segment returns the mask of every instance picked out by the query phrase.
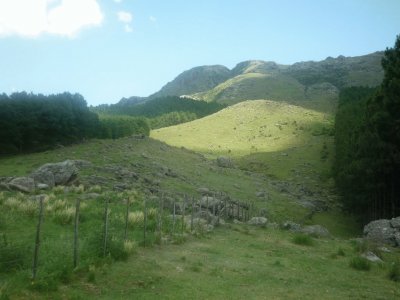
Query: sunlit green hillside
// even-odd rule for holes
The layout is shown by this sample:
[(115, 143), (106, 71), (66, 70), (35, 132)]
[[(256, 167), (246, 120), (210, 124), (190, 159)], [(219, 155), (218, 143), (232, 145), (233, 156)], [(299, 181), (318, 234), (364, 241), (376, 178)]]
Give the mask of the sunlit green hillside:
[(244, 162), (245, 168), (249, 168), (282, 178), (287, 177), (294, 168), (300, 168), (304, 162), (316, 164), (313, 172), (319, 172), (324, 173), (329, 172), (330, 166), (329, 161), (332, 156), (331, 146), (334, 138), (329, 135), (332, 127), (332, 115), (284, 103), (265, 100), (257, 100), (243, 102), (227, 108), (213, 115), (188, 123), (152, 131), (151, 136), (174, 146), (183, 146), (190, 149), (201, 152), (211, 157), (222, 155), (233, 157), (240, 162)]
[(210, 90), (205, 92), (194, 94), (193, 98), (210, 102), (211, 101), (215, 101), (228, 104), (233, 104), (244, 100), (253, 99), (269, 99), (299, 101), (305, 99), (305, 93), (303, 85), (293, 78), (288, 76), (275, 74), (246, 73), (232, 78), (222, 83)]

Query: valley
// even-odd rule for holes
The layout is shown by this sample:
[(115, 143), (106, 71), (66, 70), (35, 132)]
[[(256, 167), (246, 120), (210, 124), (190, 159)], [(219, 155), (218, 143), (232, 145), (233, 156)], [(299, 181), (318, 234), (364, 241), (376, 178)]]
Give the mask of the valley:
[[(378, 246), (362, 240), (362, 225), (355, 215), (345, 211), (336, 188), (333, 174), (335, 127), (334, 123), (340, 88), (361, 83), (375, 87), (382, 78), (381, 69), (375, 65), (382, 55), (376, 53), (362, 57), (327, 59), (321, 62), (305, 62), (287, 66), (261, 61), (241, 62), (232, 71), (222, 66), (198, 67), (184, 72), (158, 92), (146, 98), (133, 97), (122, 99), (117, 105), (104, 105), (91, 109), (105, 119), (116, 120), (122, 125), (133, 116), (145, 124), (147, 119), (178, 113), (192, 118), (173, 121), (171, 126), (153, 128), (148, 137), (145, 131), (122, 133), (119, 127), (103, 127), (104, 132), (112, 129), (114, 133), (103, 139), (92, 138), (68, 145), (61, 145), (39, 152), (4, 156), (0, 158), (0, 252), (0, 299), (109, 299), (122, 298), (151, 299), (345, 299), (397, 299), (400, 295), (398, 283), (389, 276), (398, 269), (399, 248)], [(71, 175), (61, 184), (54, 181), (61, 171), (37, 179), (43, 168), (59, 170), (60, 165), (72, 165)], [(35, 248), (41, 251), (36, 259), (37, 275), (32, 281), (32, 256)], [(379, 254), (379, 262), (370, 262), (363, 257), (369, 251)], [(25, 181), (33, 184), (30, 188), (18, 184)], [(186, 110), (180, 110), (179, 101), (185, 104)], [(35, 237), (39, 228), (40, 243)], [(50, 176), (53, 182), (44, 182)]]

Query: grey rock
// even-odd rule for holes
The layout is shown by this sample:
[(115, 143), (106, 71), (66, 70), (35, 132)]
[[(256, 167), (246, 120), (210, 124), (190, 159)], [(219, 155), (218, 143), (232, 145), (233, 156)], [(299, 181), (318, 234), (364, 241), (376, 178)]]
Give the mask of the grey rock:
[(309, 235), (316, 237), (320, 237), (324, 238), (326, 237), (330, 237), (330, 234), (328, 230), (324, 227), (320, 225), (308, 225), (310, 226), (306, 226), (300, 231), (302, 232)]
[(250, 225), (265, 227), (266, 226), (268, 221), (267, 218), (263, 217), (252, 217), (247, 223)]
[(233, 163), (231, 159), (232, 158), (221, 156), (217, 158), (217, 164), (219, 167), (228, 168), (233, 168)]
[(363, 257), (372, 262), (383, 262), (376, 254), (371, 251), (367, 251), (360, 255)]
[(197, 191), (199, 193), (202, 195), (206, 195), (211, 196), (212, 194), (212, 193), (209, 189), (205, 187), (200, 187), (202, 188), (198, 188)]
[(397, 247), (400, 247), (400, 232), (398, 231), (394, 233), (394, 240), (396, 244)]
[(214, 226), (218, 225), (218, 217), (215, 216), (211, 213), (207, 211), (202, 211), (195, 214), (194, 213), (194, 218), (199, 218), (204, 220), (207, 224), (211, 224)]
[(218, 199), (213, 197), (208, 196), (204, 196), (201, 198), (200, 205), (205, 208), (208, 206), (209, 209), (212, 209), (214, 205), (215, 206), (217, 206), (222, 202)]
[(33, 192), (35, 189), (35, 183), (33, 179), (29, 177), (19, 177), (12, 179), (8, 184), (8, 186), (12, 189), (28, 193)]
[(396, 242), (394, 237), (395, 231), (395, 229), (391, 227), (391, 224), (389, 220), (383, 219), (379, 219), (381, 220), (375, 220), (364, 226), (364, 228), (363, 232), (366, 239), (379, 243), (390, 244), (388, 245), (396, 246)]
[(40, 190), (45, 190), (50, 188), (51, 187), (47, 184), (41, 183), (39, 183), (35, 186)]
[(400, 230), (400, 215), (399, 217), (393, 218), (390, 220), (390, 223), (391, 227), (396, 228), (398, 230)]
[(50, 171), (46, 169), (39, 169), (35, 171), (31, 174), (31, 176), (37, 184), (37, 186), (40, 184), (44, 184), (50, 187), (51, 188), (55, 186), (55, 181), (54, 174)]
[(76, 179), (78, 175), (78, 166), (82, 166), (86, 163), (83, 161), (65, 160), (67, 161), (56, 163), (49, 163), (42, 166), (33, 172), (30, 177), (34, 179), (36, 183), (43, 183), (48, 185), (51, 187), (55, 185), (65, 185), (70, 183)]
[(286, 222), (282, 223), (281, 228), (285, 230), (294, 231), (292, 232), (297, 232), (301, 230), (301, 225), (292, 221), (284, 221)]
[(255, 193), (256, 197), (262, 198), (266, 196), (266, 192), (264, 191), (259, 191)]

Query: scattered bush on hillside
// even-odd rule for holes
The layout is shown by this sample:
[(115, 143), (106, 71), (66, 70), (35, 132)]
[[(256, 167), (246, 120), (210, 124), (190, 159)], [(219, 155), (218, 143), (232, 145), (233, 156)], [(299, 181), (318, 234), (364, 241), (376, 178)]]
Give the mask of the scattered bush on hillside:
[(396, 282), (400, 282), (400, 261), (395, 261), (397, 262), (392, 263), (389, 270), (388, 275), (389, 279)]
[(314, 241), (309, 235), (303, 234), (295, 234), (293, 237), (292, 242), (299, 245), (309, 246), (313, 246), (314, 245)]
[(371, 263), (365, 258), (360, 256), (356, 256), (351, 259), (349, 263), (350, 267), (351, 267), (357, 270), (364, 271), (369, 271), (371, 267)]

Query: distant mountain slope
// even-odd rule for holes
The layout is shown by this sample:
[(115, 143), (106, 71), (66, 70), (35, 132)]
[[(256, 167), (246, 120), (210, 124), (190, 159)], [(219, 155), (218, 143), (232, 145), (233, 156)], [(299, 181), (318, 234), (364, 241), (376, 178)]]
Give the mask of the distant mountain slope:
[(344, 87), (357, 86), (376, 86), (381, 83), (383, 76), (383, 70), (381, 66), (381, 60), (383, 56), (383, 52), (376, 52), (368, 55), (353, 57), (348, 57), (340, 56), (336, 58), (329, 57), (323, 61), (317, 62), (312, 61), (295, 63), (282, 72), (295, 78), (301, 83), (306, 86), (318, 83), (328, 82), (340, 89)]
[(245, 61), (237, 64), (231, 71), (232, 76), (235, 76), (248, 73), (274, 74), (275, 73), (280, 72), (280, 71), (288, 68), (288, 66), (284, 65), (280, 65), (274, 62), (258, 60), (248, 60), (250, 61)]
[(378, 86), (384, 77), (381, 62), (384, 52), (377, 52), (363, 56), (349, 57), (340, 56), (336, 58), (329, 57), (319, 62), (313, 61), (299, 62), (292, 65), (282, 65), (271, 61), (251, 60), (240, 62), (231, 70), (221, 65), (195, 67), (182, 73), (155, 93), (146, 98), (140, 97), (123, 98), (117, 105), (122, 109), (138, 105), (152, 99), (171, 96), (185, 96), (193, 99), (230, 105), (247, 100), (265, 99), (283, 101), (309, 108), (316, 109), (320, 111), (332, 111), (336, 106), (339, 91), (343, 88), (354, 86), (367, 86), (371, 87)]
[(260, 73), (254, 73), (250, 72), (248, 73), (240, 74), (220, 84), (214, 88), (208, 91), (191, 95), (194, 99), (210, 102), (214, 101), (227, 104), (233, 104), (241, 101), (258, 99), (291, 100), (305, 100), (304, 86), (295, 79), (289, 76), (283, 75), (278, 73), (273, 75)]
[(189, 70), (185, 71), (179, 75), (172, 81), (168, 83), (159, 91), (149, 96), (150, 98), (154, 98), (168, 96), (178, 96), (191, 94), (204, 91), (209, 90), (221, 83), (230, 78), (231, 74), (229, 69), (223, 66), (219, 65), (214, 65), (212, 66), (202, 66), (193, 68)]
[(259, 99), (283, 100), (296, 104), (306, 101), (317, 101), (321, 99), (337, 100), (338, 91), (342, 88), (352, 86), (378, 86), (384, 76), (380, 62), (384, 52), (376, 52), (371, 54), (357, 57), (348, 57), (340, 56), (336, 58), (329, 57), (322, 61), (317, 62), (313, 61), (301, 62), (290, 65), (285, 65), (259, 60), (251, 60), (242, 62), (236, 65), (230, 72), (228, 68), (221, 66), (207, 66), (194, 68), (184, 72), (171, 82), (164, 86), (159, 92), (155, 93), (151, 97), (162, 95), (186, 95), (196, 100), (213, 101), (230, 105), (246, 100)]

